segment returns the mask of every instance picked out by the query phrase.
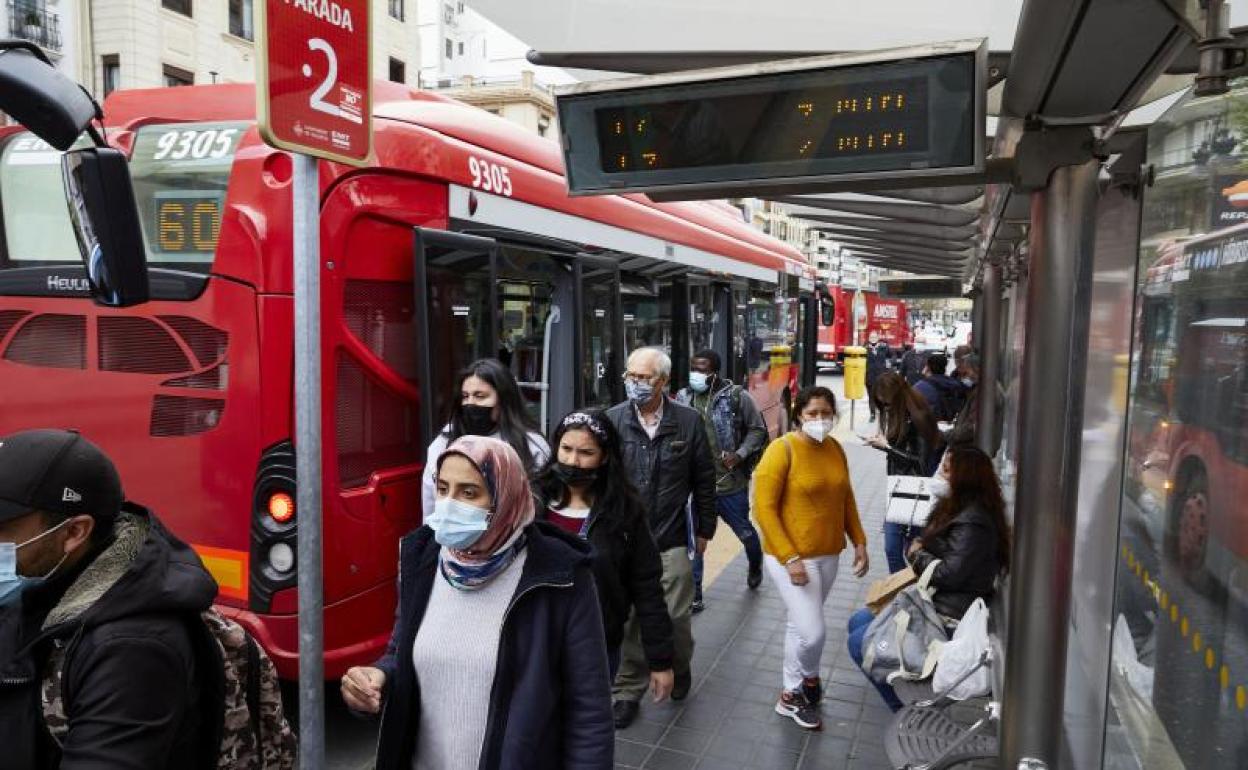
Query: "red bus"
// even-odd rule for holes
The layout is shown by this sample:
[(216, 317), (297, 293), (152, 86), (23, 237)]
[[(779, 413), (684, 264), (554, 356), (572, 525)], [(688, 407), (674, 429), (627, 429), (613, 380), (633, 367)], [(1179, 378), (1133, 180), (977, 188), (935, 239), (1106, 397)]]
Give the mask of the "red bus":
[[(1243, 428), (1248, 419), (1248, 225), (1240, 225), (1166, 246), (1146, 273), (1139, 310), (1135, 398), (1131, 411), (1131, 439), (1128, 475), (1141, 509), (1153, 515), (1152, 530), (1185, 574), (1192, 578), (1243, 576), (1248, 555), (1248, 434)], [(1248, 590), (1248, 581), (1236, 587), (1241, 593)]]
[[(642, 195), (569, 198), (558, 147), (481, 110), (392, 84), (378, 84), (375, 102), (375, 155), (368, 168), (321, 163), (325, 674), (331, 678), (378, 655), (392, 626), (398, 538), (418, 524), (424, 448), (441, 423), (454, 372), (474, 358), (494, 355), (511, 365), (542, 428), (575, 405), (605, 406), (621, 398), (624, 352), (642, 344), (670, 349), (681, 383), (691, 349), (715, 347), (779, 430), (782, 408), (799, 382), (799, 363), (813, 353), (814, 284), (800, 254), (707, 203), (654, 203)], [(220, 605), (254, 634), (288, 678), (297, 671), (293, 415), (292, 160), (262, 143), (255, 126), (255, 94), (248, 84), (114, 92), (105, 103), (108, 141), (128, 155), (147, 248), (152, 302), (123, 310), (98, 307), (90, 300), (68, 216), (47, 202), (62, 196), (58, 153), (17, 127), (0, 131), (0, 433), (48, 425), (78, 428), (117, 459), (130, 498), (153, 507), (177, 534), (195, 546), (221, 586)]]
[[(911, 341), (907, 310), (904, 301), (896, 299), (881, 299), (877, 292), (862, 291), (865, 302), (865, 313), (857, 317), (859, 326), (858, 343), (865, 346), (871, 332), (877, 332), (881, 340), (888, 344), (893, 355), (900, 355), (903, 345)], [(853, 345), (853, 327), (855, 315), (853, 305), (856, 291), (838, 286), (830, 286), (829, 290), (834, 304), (834, 322), (830, 325), (821, 325), (819, 331), (817, 365), (819, 369), (839, 369), (843, 363), (844, 348)]]

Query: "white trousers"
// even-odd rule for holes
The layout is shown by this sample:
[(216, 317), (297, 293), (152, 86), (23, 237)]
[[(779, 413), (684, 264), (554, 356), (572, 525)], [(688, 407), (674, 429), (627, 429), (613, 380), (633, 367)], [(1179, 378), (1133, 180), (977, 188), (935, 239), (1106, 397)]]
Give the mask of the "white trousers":
[(836, 578), (840, 555), (826, 556), (802, 559), (809, 579), (805, 586), (797, 586), (792, 583), (786, 567), (770, 554), (764, 560), (772, 582), (786, 606), (788, 613), (784, 651), (783, 686), (787, 692), (799, 687), (803, 678), (819, 677), (821, 659), (826, 636), (823, 606)]

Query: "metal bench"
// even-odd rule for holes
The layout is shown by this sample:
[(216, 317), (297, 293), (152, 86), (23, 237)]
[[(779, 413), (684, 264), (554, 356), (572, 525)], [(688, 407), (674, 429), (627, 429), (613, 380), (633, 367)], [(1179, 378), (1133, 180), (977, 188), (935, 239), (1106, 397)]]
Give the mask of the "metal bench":
[[(894, 687), (899, 699), (907, 705), (897, 713), (886, 729), (883, 745), (891, 766), (897, 770), (943, 770), (997, 758), (999, 754), (998, 729), (1000, 713), (1002, 643), (993, 628), (1005, 618), (995, 598), (990, 607), (990, 647), (971, 670), (943, 692), (933, 692), (930, 680), (919, 682), (898, 681)], [(976, 671), (986, 666), (991, 667), (992, 697), (960, 701), (949, 699), (949, 692)], [(955, 719), (950, 713), (978, 706), (979, 715), (968, 725), (966, 719)]]

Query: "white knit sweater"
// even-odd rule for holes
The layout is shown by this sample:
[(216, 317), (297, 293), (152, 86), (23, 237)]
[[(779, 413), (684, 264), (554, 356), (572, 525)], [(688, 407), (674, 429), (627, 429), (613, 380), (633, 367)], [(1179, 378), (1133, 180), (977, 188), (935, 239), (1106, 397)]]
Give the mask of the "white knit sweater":
[(413, 660), (420, 690), (419, 733), (413, 765), (414, 770), (474, 770), (478, 767), (488, 719), (489, 699), (496, 670), (503, 617), (520, 580), (528, 550), (521, 550), (510, 566), (489, 582), (474, 590), (457, 590), (439, 574), (435, 576), (433, 589), (412, 650)]

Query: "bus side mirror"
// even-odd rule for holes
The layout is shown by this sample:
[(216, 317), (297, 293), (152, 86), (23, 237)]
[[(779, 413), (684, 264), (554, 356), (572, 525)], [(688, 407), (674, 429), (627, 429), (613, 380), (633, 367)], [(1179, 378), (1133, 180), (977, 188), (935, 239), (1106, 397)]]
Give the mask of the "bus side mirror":
[(93, 99), (78, 85), (50, 65), (42, 51), (32, 44), (21, 41), (0, 41), (0, 109), (41, 139), (61, 151), (67, 150), (99, 115), (99, 110)]
[(99, 304), (114, 307), (125, 307), (146, 302), (149, 298), (149, 285), (144, 242), (126, 157), (117, 149), (92, 147), (65, 152), (61, 163), (70, 216), (94, 300)]
[(834, 322), (835, 303), (830, 295), (825, 295), (820, 301), (821, 324), (824, 326), (832, 326)]

